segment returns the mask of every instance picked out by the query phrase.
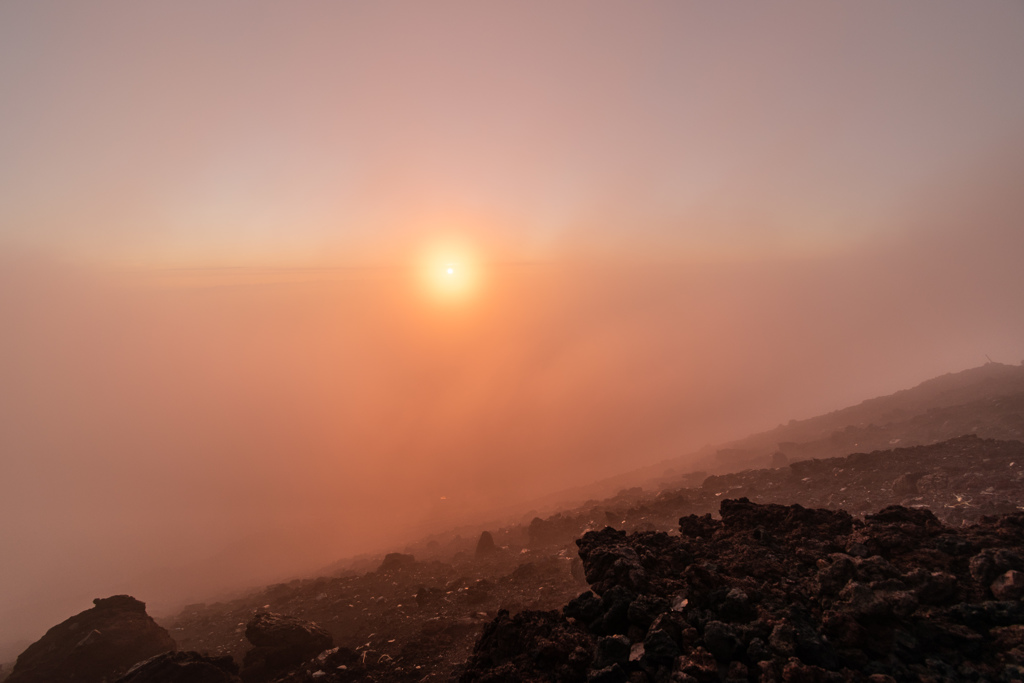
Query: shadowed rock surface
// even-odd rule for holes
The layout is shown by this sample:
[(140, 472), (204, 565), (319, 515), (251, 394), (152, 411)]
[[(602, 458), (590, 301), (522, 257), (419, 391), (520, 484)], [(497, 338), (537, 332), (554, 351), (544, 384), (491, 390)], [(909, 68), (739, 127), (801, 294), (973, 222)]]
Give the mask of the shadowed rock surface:
[(231, 657), (224, 656), (215, 658), (207, 657), (195, 652), (167, 652), (135, 664), (117, 683), (240, 683), (238, 668)]
[(19, 656), (11, 674), (6, 680), (10, 683), (97, 683), (114, 680), (136, 663), (160, 653), (175, 649), (175, 643), (166, 630), (155, 623), (146, 612), (144, 603), (126, 595), (118, 595), (103, 599), (95, 599), (93, 608), (82, 612), (53, 627), (38, 641), (30, 646)]
[(254, 647), (246, 654), (243, 662), (242, 677), (245, 681), (258, 681), (271, 680), (278, 674), (316, 656), (333, 645), (333, 638), (330, 633), (314, 623), (293, 617), (269, 612), (262, 612), (255, 615), (246, 626), (245, 636)]
[(475, 557), (480, 558), (484, 557), (497, 551), (493, 536), (489, 531), (482, 531), (475, 550)]

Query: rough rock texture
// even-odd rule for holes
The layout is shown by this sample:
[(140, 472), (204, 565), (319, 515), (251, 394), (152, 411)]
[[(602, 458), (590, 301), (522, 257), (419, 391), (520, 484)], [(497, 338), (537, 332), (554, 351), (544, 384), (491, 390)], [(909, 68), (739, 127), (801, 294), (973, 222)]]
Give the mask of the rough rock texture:
[(213, 658), (189, 651), (190, 652), (167, 652), (137, 663), (123, 676), (116, 683), (240, 683), (237, 664), (228, 656)]
[(6, 680), (10, 683), (88, 683), (114, 680), (136, 663), (159, 653), (175, 649), (175, 643), (166, 630), (156, 624), (146, 612), (144, 603), (126, 595), (118, 595), (103, 599), (95, 599), (93, 608), (84, 611), (51, 628), (40, 640), (30, 646), (19, 656), (11, 674)]
[(247, 681), (271, 680), (277, 674), (306, 661), (332, 647), (333, 639), (330, 633), (313, 622), (270, 612), (262, 612), (255, 615), (246, 626), (245, 635), (254, 648), (247, 653), (243, 661), (242, 678)]
[(561, 618), (557, 612), (523, 611), (511, 618), (506, 610), (501, 610), (498, 615), (485, 629), (478, 646), (473, 656), (476, 667), (488, 673), (471, 680), (492, 681), (540, 680), (583, 680), (594, 653), (594, 644), (591, 637), (583, 629)]
[(976, 525), (954, 529), (942, 524), (930, 511), (890, 506), (860, 522), (843, 511), (754, 503), (744, 499), (721, 501), (721, 518), (689, 516), (680, 519), (680, 536), (657, 532), (626, 533), (609, 528), (586, 533), (578, 542), (587, 578), (593, 589), (569, 602), (561, 612), (502, 614), (485, 630), (461, 678), (462, 682), (529, 680), (592, 681), (781, 681), (786, 683), (856, 681), (1024, 681), (1024, 607), (1019, 598), (1024, 589), (1024, 512), (984, 518)]

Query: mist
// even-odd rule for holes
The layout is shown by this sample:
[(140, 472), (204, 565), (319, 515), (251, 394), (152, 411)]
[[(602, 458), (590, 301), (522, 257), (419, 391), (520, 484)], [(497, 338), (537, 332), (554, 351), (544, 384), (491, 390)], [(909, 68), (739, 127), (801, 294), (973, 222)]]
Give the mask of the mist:
[(423, 298), (411, 268), (116, 270), (77, 266), (37, 253), (7, 250), (0, 276), (0, 360), (2, 569), (1, 640), (30, 639), (99, 596), (131, 592), (160, 613), (195, 600), (316, 570), (345, 556), (386, 550), (460, 523), (496, 518), (536, 498), (787, 421), (825, 412), (987, 360), (1015, 362), (1024, 354), (1024, 321), (1018, 308), (1024, 277), (1014, 260), (1022, 250), (1022, 204), (1012, 191), (1012, 165), (997, 165), (976, 184), (963, 183), (883, 237), (831, 252), (708, 260), (550, 258), (533, 262), (486, 262), (479, 293), (459, 306), (440, 306)]
[[(520, 515), (538, 498), (985, 363), (1024, 359), (1024, 195), (1024, 109), (1020, 3), (787, 4), (769, 9), (656, 1), (640, 9), (620, 3), (332, 3), (296, 9), (260, 0), (212, 8), (204, 3), (72, 3), (56, 1), (0, 4), (0, 428), (0, 661), (98, 597), (130, 592), (159, 616), (192, 602), (320, 570), (346, 556), (395, 550), (433, 531)], [(425, 292), (419, 254), (450, 235), (465, 245), (475, 268), (474, 286), (456, 301)]]

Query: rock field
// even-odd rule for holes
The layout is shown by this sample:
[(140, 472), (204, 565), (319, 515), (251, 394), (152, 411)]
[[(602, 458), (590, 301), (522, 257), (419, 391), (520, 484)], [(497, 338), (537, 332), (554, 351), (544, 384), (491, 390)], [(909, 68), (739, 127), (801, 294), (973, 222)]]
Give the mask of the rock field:
[[(649, 492), (637, 488), (521, 524), (417, 544), (329, 576), (274, 585), (230, 601), (190, 606), (157, 627), (137, 600), (123, 596), (97, 601), (97, 607), (64, 622), (23, 653), (9, 682), (120, 680), (124, 683), (220, 682), (461, 681), (702, 682), (783, 681), (787, 683), (997, 681), (1024, 680), (1024, 443), (965, 436), (935, 444), (793, 463), (775, 468), (707, 477), (697, 486)], [(128, 643), (115, 655), (78, 636), (76, 628), (126, 634), (122, 627), (74, 627), (115, 606), (153, 637), (145, 652)], [(106, 661), (112, 664), (92, 677), (60, 675), (59, 661)]]

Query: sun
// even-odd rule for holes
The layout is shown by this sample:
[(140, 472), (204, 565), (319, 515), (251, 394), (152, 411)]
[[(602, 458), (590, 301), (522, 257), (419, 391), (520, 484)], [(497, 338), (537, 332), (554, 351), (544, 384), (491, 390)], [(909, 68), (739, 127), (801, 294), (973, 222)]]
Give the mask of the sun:
[(422, 250), (419, 259), (418, 269), (419, 273), (418, 286), (422, 293), (435, 303), (448, 305), (465, 303), (476, 297), (480, 290), (481, 278), (480, 262), (475, 250), (463, 242), (452, 240), (439, 240)]

